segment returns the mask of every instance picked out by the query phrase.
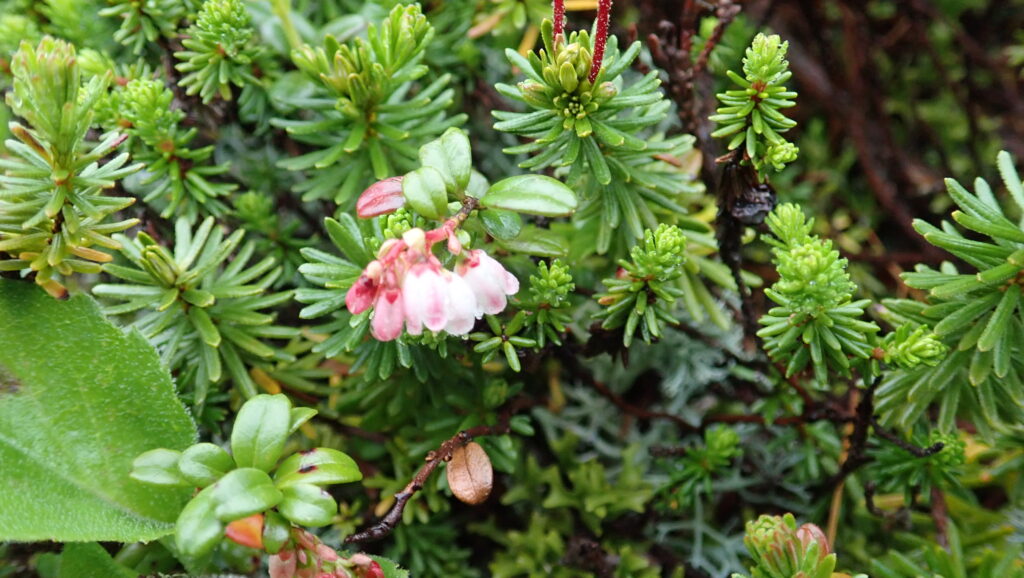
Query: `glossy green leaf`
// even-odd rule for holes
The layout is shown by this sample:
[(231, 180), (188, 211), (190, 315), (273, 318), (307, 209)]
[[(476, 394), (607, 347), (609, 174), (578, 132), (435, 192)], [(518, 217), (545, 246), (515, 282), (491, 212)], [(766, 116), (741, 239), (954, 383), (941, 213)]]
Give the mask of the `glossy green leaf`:
[(231, 446), (234, 459), (238, 467), (254, 467), (269, 473), (280, 457), (291, 426), (291, 404), (287, 397), (281, 394), (274, 395), (260, 394), (247, 401), (239, 411), (231, 435)]
[(274, 485), (271, 479), (264, 471), (254, 468), (240, 468), (231, 471), (211, 487), (216, 517), (222, 521), (227, 522), (263, 512), (277, 505), (282, 498), (281, 492)]
[(131, 477), (139, 481), (155, 485), (184, 486), (191, 485), (182, 475), (178, 468), (178, 464), (183, 452), (162, 448), (158, 448), (144, 453), (137, 457), (132, 464)]
[(130, 477), (133, 459), (155, 448), (184, 449), (195, 441), (195, 425), (176, 396), (168, 371), (163, 368), (155, 351), (137, 332), (125, 332), (107, 322), (91, 297), (77, 296), (58, 302), (30, 283), (0, 280), (0, 513), (0, 540), (119, 541), (149, 540), (173, 532), (172, 522), (190, 495), (187, 488), (147, 484)]
[(316, 448), (294, 454), (282, 462), (275, 475), (275, 482), (278, 488), (284, 489), (292, 485), (301, 483), (321, 485), (354, 482), (362, 479), (362, 475), (354, 460), (340, 451), (328, 448)]
[(371, 556), (371, 558), (379, 564), (384, 573), (384, 578), (409, 578), (409, 573), (407, 570), (400, 568), (397, 563), (388, 559), (378, 556)]
[(532, 226), (526, 226), (515, 239), (507, 240), (499, 240), (500, 245), (514, 252), (541, 257), (553, 258), (567, 256), (569, 249), (569, 241), (561, 235), (553, 231)]
[(206, 565), (213, 550), (223, 537), (224, 526), (215, 513), (215, 502), (213, 498), (214, 487), (212, 486), (198, 493), (184, 508), (176, 521), (175, 534), (175, 544), (178, 550), (178, 555), (189, 570), (194, 572), (200, 570)]
[(318, 527), (329, 524), (338, 510), (337, 504), (331, 495), (320, 487), (312, 484), (294, 484), (282, 490), (283, 498), (278, 508), (282, 515), (292, 522), (303, 526)]
[(550, 217), (570, 215), (577, 207), (576, 195), (574, 191), (556, 179), (543, 175), (529, 174), (506, 178), (491, 185), (481, 202), (482, 206)]
[(480, 212), (480, 217), (486, 232), (497, 239), (506, 240), (510, 240), (516, 238), (522, 229), (523, 224), (520, 216), (516, 212), (498, 209), (488, 209)]
[(181, 458), (177, 464), (180, 474), (194, 486), (205, 487), (215, 482), (235, 467), (234, 461), (226, 451), (217, 445), (209, 443), (201, 443), (192, 446), (183, 452)]
[(447, 159), (448, 167), (451, 175), (454, 179), (458, 190), (464, 190), (469, 184), (472, 171), (472, 158), (470, 141), (463, 131), (454, 127), (447, 130), (441, 137), (440, 141)]
[(403, 192), (410, 207), (419, 214), (430, 219), (441, 220), (447, 213), (447, 192), (444, 178), (438, 170), (426, 166), (406, 174), (402, 182)]
[(297, 407), (290, 410), (290, 419), (289, 434), (294, 432), (318, 413), (315, 409), (304, 407)]
[(268, 554), (275, 554), (281, 550), (290, 539), (291, 524), (280, 514), (274, 511), (270, 511), (265, 514), (263, 532), (262, 534), (264, 549)]

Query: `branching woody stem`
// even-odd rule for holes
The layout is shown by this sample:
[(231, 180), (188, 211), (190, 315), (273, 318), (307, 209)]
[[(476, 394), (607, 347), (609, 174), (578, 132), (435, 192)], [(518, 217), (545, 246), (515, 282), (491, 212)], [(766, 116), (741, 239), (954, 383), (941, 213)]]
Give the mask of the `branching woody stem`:
[(390, 534), (397, 526), (401, 520), (406, 506), (415, 493), (422, 489), (433, 472), (441, 463), (451, 460), (454, 451), (466, 445), (476, 437), (508, 434), (511, 417), (519, 411), (533, 405), (533, 400), (521, 397), (511, 401), (500, 414), (497, 423), (491, 426), (479, 425), (460, 432), (442, 443), (437, 449), (427, 454), (426, 461), (403, 489), (395, 495), (395, 503), (385, 516), (369, 528), (346, 538), (344, 543), (359, 543), (379, 540)]

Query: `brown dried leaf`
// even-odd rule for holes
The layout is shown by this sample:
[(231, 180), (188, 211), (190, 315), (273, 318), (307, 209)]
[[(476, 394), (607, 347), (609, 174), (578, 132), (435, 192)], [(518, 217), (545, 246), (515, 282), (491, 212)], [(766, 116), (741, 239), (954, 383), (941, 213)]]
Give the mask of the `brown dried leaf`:
[(466, 445), (455, 449), (447, 466), (447, 477), (448, 483), (454, 495), (463, 502), (472, 505), (476, 505), (485, 501), (491, 492), (493, 481), (493, 470), (490, 460), (485, 451), (479, 444), (471, 441)]

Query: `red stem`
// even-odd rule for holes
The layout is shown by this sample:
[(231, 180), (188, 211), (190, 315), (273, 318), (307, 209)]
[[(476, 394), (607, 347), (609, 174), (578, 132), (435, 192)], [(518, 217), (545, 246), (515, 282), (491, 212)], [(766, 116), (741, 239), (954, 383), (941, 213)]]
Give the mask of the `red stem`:
[(555, 44), (557, 45), (559, 41), (559, 37), (564, 35), (565, 13), (565, 5), (564, 0), (553, 0), (553, 32), (555, 40)]
[(588, 79), (592, 84), (601, 68), (603, 58), (607, 39), (612, 0), (600, 0), (598, 9), (597, 20), (597, 28), (594, 43), (594, 51), (591, 70)]

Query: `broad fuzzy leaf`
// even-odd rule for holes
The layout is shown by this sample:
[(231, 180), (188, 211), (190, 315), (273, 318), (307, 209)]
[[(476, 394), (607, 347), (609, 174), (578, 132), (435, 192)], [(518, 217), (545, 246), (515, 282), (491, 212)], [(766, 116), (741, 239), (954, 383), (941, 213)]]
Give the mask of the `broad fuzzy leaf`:
[(195, 426), (176, 396), (169, 374), (150, 345), (136, 332), (126, 333), (108, 323), (89, 296), (77, 296), (61, 303), (30, 284), (0, 280), (0, 540), (121, 541), (151, 540), (172, 532), (174, 519), (191, 493), (188, 488), (145, 484), (129, 477), (135, 457), (154, 448), (184, 449), (196, 440)]

